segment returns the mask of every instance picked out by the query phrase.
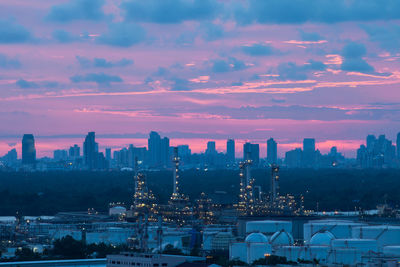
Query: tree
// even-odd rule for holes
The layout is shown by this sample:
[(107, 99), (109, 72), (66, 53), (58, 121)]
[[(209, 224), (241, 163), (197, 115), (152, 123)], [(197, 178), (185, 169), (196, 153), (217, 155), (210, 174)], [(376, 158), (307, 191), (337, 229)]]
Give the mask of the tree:
[(55, 241), (54, 243), (54, 247), (52, 253), (54, 255), (62, 256), (63, 258), (74, 259), (86, 258), (87, 254), (87, 250), (85, 245), (82, 241), (78, 241), (71, 237), (71, 236), (68, 235), (64, 237)]

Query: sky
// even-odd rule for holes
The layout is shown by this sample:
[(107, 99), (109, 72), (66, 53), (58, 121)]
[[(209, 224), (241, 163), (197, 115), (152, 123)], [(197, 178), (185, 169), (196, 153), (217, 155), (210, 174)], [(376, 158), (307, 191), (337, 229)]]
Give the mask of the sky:
[(358, 146), (363, 143), (367, 134), (386, 134), (387, 138), (394, 140), (400, 128), (400, 3), (396, 0), (231, 0), (1, 0), (0, 8), (0, 155), (13, 148), (19, 149), (23, 133), (35, 134), (38, 156), (50, 156), (52, 150), (66, 148), (75, 143), (81, 144), (87, 132), (95, 131), (102, 149), (107, 146), (117, 149), (131, 144), (145, 146), (148, 133), (153, 130), (171, 138), (171, 145), (190, 144), (194, 152), (204, 151), (207, 140), (217, 140), (217, 149), (224, 151), (226, 138), (237, 139), (237, 154), (241, 153), (241, 144), (246, 141), (261, 143), (261, 154), (265, 156), (265, 142), (270, 136), (278, 141), (279, 154), (301, 145), (303, 138), (315, 138), (319, 149), (325, 153), (334, 145), (346, 155), (353, 157)]

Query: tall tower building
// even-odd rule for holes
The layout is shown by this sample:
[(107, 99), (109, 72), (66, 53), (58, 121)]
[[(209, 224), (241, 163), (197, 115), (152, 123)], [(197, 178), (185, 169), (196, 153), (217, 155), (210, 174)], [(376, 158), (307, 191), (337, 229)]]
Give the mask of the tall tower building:
[(111, 148), (106, 148), (105, 151), (105, 156), (106, 160), (111, 161)]
[(267, 162), (270, 164), (276, 164), (277, 162), (277, 142), (272, 138), (271, 138), (267, 140)]
[(167, 167), (171, 165), (170, 148), (170, 142), (169, 138), (165, 137), (161, 139), (161, 152), (161, 162), (162, 166)]
[(152, 131), (149, 135), (148, 144), (148, 155), (149, 165), (152, 167), (156, 167), (160, 165), (161, 163), (161, 139), (160, 135), (156, 132)]
[(33, 134), (25, 134), (23, 135), (22, 144), (22, 164), (35, 164), (36, 162), (36, 155), (35, 142)]
[(252, 160), (253, 167), (254, 166), (258, 166), (260, 161), (259, 154), (259, 144), (252, 144), (248, 142), (246, 142), (243, 146), (243, 159), (246, 160)]
[(83, 153), (84, 163), (86, 167), (90, 170), (93, 170), (97, 168), (97, 161), (98, 157), (97, 153), (98, 145), (95, 141), (95, 132), (89, 132), (87, 135), (83, 144)]
[(314, 167), (316, 159), (315, 143), (315, 139), (311, 138), (304, 138), (303, 143), (303, 161), (304, 167)]
[(396, 143), (397, 157), (399, 160), (400, 158), (400, 131), (397, 135)]
[(216, 152), (216, 145), (215, 141), (208, 141), (207, 144), (206, 154), (215, 154)]
[(235, 162), (235, 141), (232, 139), (228, 139), (227, 142), (227, 150), (226, 148), (227, 154), (227, 158), (228, 162), (232, 163)]

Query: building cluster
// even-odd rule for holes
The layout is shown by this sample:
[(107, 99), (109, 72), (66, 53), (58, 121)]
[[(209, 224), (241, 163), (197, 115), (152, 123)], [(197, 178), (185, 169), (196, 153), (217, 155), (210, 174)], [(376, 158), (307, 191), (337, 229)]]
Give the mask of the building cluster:
[[(215, 141), (208, 141), (203, 153), (193, 153), (189, 145), (178, 145), (177, 148), (182, 168), (187, 169), (238, 169), (241, 161), (245, 161), (251, 156), (252, 168), (262, 168), (274, 164), (278, 164), (283, 168), (328, 168), (332, 167), (341, 168), (400, 168), (400, 132), (395, 145), (382, 134), (377, 138), (373, 135), (367, 135), (366, 145), (361, 145), (357, 152), (356, 160), (346, 158), (334, 145), (327, 154), (323, 154), (317, 149), (315, 138), (304, 138), (302, 147), (296, 148), (285, 152), (284, 158), (278, 158), (278, 143), (272, 137), (266, 141), (267, 154), (263, 157), (260, 151), (260, 144), (248, 142), (243, 143), (242, 157), (237, 157), (235, 139), (227, 139), (226, 148), (223, 152), (217, 150)], [(58, 149), (54, 151), (52, 158), (37, 159), (36, 155), (35, 140), (33, 134), (25, 134), (22, 139), (22, 150), (21, 159), (18, 158), (17, 149), (12, 149), (0, 159), (0, 168), (6, 168), (10, 170), (26, 169), (31, 170), (118, 170), (129, 168), (133, 170), (137, 158), (143, 168), (157, 170), (174, 168), (171, 159), (173, 155), (173, 148), (168, 137), (162, 137), (156, 132), (152, 131), (149, 135), (147, 146), (137, 147), (131, 144), (124, 148), (114, 149), (107, 147), (100, 149), (96, 139), (95, 132), (89, 132), (85, 138), (82, 146), (75, 144), (67, 149)]]
[(357, 161), (360, 167), (365, 168), (371, 168), (394, 167), (398, 167), (400, 159), (400, 132), (397, 136), (396, 145), (392, 144), (391, 140), (386, 139), (385, 135), (380, 135), (377, 139), (375, 135), (368, 135), (366, 139), (366, 145), (361, 145), (357, 152)]

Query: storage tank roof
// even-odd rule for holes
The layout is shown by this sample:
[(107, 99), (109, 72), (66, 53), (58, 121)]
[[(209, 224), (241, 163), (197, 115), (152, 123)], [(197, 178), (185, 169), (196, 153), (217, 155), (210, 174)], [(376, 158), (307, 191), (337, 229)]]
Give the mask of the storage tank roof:
[(294, 242), (294, 240), (291, 234), (283, 230), (282, 230), (273, 234), (270, 238), (270, 243), (274, 245), (292, 245)]
[(310, 240), (310, 245), (324, 245), (329, 246), (332, 240), (335, 239), (334, 235), (328, 231), (324, 231), (322, 232), (318, 232), (314, 234)]
[(268, 238), (264, 235), (261, 233), (253, 233), (249, 235), (248, 235), (245, 240), (246, 243), (268, 243)]

